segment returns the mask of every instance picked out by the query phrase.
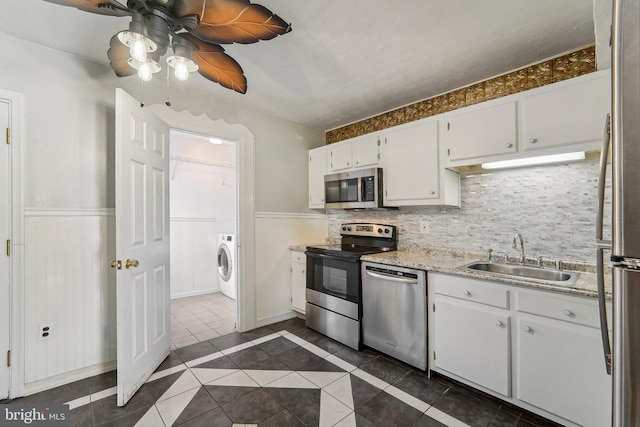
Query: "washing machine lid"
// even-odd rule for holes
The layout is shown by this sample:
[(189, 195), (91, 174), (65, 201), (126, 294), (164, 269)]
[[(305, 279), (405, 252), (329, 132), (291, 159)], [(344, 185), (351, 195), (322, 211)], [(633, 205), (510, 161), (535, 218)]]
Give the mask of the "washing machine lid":
[(232, 275), (233, 268), (232, 263), (231, 253), (229, 247), (222, 243), (219, 247), (217, 256), (218, 270), (220, 278), (225, 282), (229, 281)]

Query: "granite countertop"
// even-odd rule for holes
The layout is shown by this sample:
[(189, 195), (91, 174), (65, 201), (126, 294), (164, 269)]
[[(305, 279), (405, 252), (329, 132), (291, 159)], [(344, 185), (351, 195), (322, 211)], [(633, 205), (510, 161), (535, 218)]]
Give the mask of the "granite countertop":
[[(550, 283), (534, 279), (512, 277), (494, 273), (462, 269), (458, 267), (477, 261), (483, 261), (486, 255), (478, 252), (465, 252), (461, 250), (414, 247), (402, 247), (395, 251), (361, 256), (361, 260), (388, 265), (462, 276), (505, 283), (505, 284), (554, 291), (581, 296), (597, 298), (597, 281), (594, 264), (571, 262), (564, 262), (564, 270), (579, 272), (579, 277), (573, 285), (566, 285)], [(611, 299), (611, 274), (605, 272), (605, 290), (607, 299)], [(307, 246), (313, 246), (311, 244), (290, 245), (291, 250), (304, 252)], [(553, 269), (554, 261), (544, 261), (545, 268)], [(533, 259), (528, 259), (527, 263), (534, 263)]]
[[(597, 280), (594, 265), (582, 263), (564, 263), (566, 271), (575, 271), (579, 273), (577, 281), (572, 285), (566, 285), (544, 282), (539, 280), (526, 278), (516, 278), (499, 274), (481, 271), (476, 271), (457, 268), (476, 261), (481, 261), (485, 259), (481, 253), (471, 253), (452, 250), (413, 248), (402, 248), (397, 251), (362, 256), (360, 260), (383, 264), (463, 276), (505, 283), (506, 284), (561, 292), (581, 296), (597, 298)], [(605, 291), (609, 300), (611, 297), (611, 291), (610, 274), (605, 274)], [(534, 260), (527, 259), (528, 263)]]

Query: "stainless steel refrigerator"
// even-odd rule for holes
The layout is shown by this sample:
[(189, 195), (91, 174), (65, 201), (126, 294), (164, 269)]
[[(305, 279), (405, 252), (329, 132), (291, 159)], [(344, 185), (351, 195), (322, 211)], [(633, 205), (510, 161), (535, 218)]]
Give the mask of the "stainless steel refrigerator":
[[(612, 59), (611, 167), (612, 179), (612, 225), (611, 258), (613, 265), (613, 336), (611, 352), (607, 354), (609, 343), (606, 325), (606, 317), (602, 316), (605, 361), (613, 376), (613, 414), (612, 423), (614, 427), (640, 427), (640, 0), (613, 0)], [(598, 250), (598, 265), (600, 273), (601, 314), (604, 307), (603, 293), (604, 289), (603, 266), (603, 250), (608, 246), (602, 235), (602, 226), (597, 228)], [(599, 193), (599, 223), (602, 224), (602, 216), (604, 189), (600, 184)], [(606, 167), (606, 157), (601, 158), (601, 173)], [(606, 137), (602, 155), (606, 156), (607, 149)], [(599, 183), (604, 183), (602, 175)]]

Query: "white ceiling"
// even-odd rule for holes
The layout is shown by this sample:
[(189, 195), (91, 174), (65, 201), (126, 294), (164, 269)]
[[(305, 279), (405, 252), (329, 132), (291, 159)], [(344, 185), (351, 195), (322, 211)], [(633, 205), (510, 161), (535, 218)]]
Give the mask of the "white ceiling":
[[(258, 110), (323, 130), (328, 130), (494, 76), (594, 43), (594, 3), (590, 0), (317, 0), (256, 0), (293, 25), (292, 33), (250, 45), (223, 45), (227, 52), (241, 64), (248, 80), (247, 95), (237, 94), (197, 75), (188, 83), (221, 101)], [(129, 19), (96, 15), (38, 0), (1, 0), (0, 31), (94, 61), (108, 65), (106, 53), (110, 37), (118, 31), (127, 28)]]

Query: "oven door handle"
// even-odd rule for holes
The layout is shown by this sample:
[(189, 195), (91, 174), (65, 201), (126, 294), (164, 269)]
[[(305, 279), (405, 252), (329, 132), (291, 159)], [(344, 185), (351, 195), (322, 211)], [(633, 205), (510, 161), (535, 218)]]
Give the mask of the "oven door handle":
[(356, 263), (360, 260), (356, 258), (351, 258), (341, 257), (333, 255), (320, 254), (313, 252), (305, 252), (306, 257), (313, 257), (329, 259), (333, 260), (349, 262)]
[(392, 281), (397, 282), (409, 284), (418, 284), (418, 279), (411, 279), (403, 277), (398, 277), (398, 276), (383, 274), (385, 273), (372, 272), (368, 270), (365, 270), (366, 275), (374, 278), (388, 281)]

